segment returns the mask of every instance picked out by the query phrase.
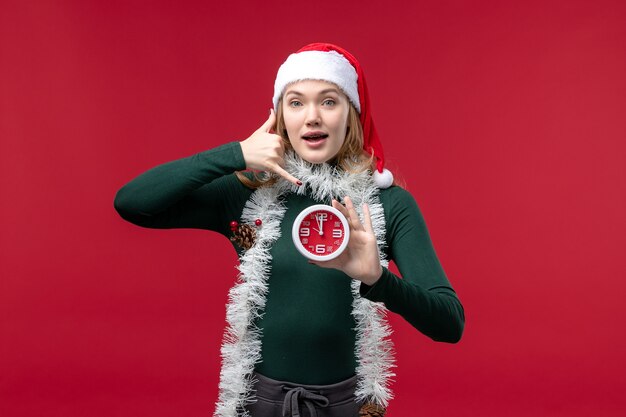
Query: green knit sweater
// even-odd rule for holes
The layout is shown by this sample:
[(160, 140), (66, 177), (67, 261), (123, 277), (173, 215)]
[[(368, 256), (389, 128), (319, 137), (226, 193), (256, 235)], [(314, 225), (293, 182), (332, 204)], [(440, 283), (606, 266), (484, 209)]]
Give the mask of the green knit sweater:
[[(304, 195), (289, 194), (285, 203), (287, 209), (281, 227), (281, 236), (271, 249), (272, 261), (265, 313), (257, 324), (262, 330), (262, 359), (255, 370), (271, 378), (305, 384), (331, 384), (355, 375), (356, 360), (354, 352), (356, 335), (352, 308), (351, 279), (341, 271), (321, 268), (311, 264), (296, 250), (291, 240), (291, 229), (294, 219), (301, 210), (318, 202)], [(195, 155), (158, 166), (140, 175), (120, 189), (115, 199), (115, 208), (124, 219), (140, 226), (154, 228), (196, 228), (216, 231), (227, 237), (231, 235), (229, 223), (240, 218), (244, 206), (253, 191), (242, 184), (233, 173), (246, 167), (239, 142), (232, 142)], [(416, 202), (408, 192), (396, 185), (380, 191), (380, 200), (384, 209), (386, 225), (387, 259), (394, 260), (402, 276), (402, 280), (384, 267), (382, 277), (372, 286), (361, 284), (360, 295), (372, 301), (383, 302), (389, 310), (399, 314), (417, 329), (434, 340), (455, 343), (460, 339), (464, 325), (464, 311), (437, 258), (424, 221)]]

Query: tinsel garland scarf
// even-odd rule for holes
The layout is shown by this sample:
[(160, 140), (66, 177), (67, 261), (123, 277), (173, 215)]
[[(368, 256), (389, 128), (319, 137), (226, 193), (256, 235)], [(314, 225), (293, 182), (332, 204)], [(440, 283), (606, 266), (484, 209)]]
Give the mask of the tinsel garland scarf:
[[(270, 247), (281, 235), (281, 222), (286, 210), (282, 197), (290, 193), (303, 194), (308, 192), (313, 200), (328, 203), (334, 198), (340, 201), (347, 195), (352, 199), (362, 221), (362, 203), (369, 205), (373, 229), (377, 240), (381, 265), (386, 267), (388, 263), (384, 255), (385, 239), (385, 222), (383, 208), (370, 172), (349, 173), (328, 164), (311, 164), (301, 159), (293, 151), (285, 154), (285, 169), (303, 182), (304, 186), (298, 187), (281, 177), (273, 185), (259, 188), (253, 193), (243, 209), (241, 222), (253, 224), (256, 219), (263, 219), (263, 226), (258, 228), (254, 245), (242, 253), (240, 258), (238, 282), (230, 289), (227, 310), (227, 324), (221, 349), (222, 367), (220, 374), (219, 397), (214, 417), (245, 417), (249, 415), (244, 406), (254, 400), (252, 373), (256, 364), (261, 358), (261, 330), (254, 325), (264, 310), (271, 266)], [(391, 369), (394, 365), (392, 342), (389, 338), (391, 331), (385, 317), (387, 311), (383, 304), (372, 302), (360, 296), (359, 290), (361, 282), (353, 279), (351, 286), (353, 297), (352, 311), (356, 324), (356, 338), (355, 353), (357, 360), (357, 377), (356, 400), (362, 404), (375, 405), (384, 410), (392, 396), (389, 384), (394, 374)]]

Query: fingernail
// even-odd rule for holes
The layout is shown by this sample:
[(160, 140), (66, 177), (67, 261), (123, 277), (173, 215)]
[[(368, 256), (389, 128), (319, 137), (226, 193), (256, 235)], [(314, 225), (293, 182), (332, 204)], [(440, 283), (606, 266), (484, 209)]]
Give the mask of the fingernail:
[(302, 186), (302, 182), (301, 181), (297, 181), (298, 186)]

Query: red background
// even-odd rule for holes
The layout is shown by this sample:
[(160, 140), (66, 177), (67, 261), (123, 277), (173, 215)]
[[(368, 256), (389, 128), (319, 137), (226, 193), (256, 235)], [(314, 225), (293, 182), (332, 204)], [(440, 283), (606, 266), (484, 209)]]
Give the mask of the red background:
[(226, 294), (234, 279), (236, 258), (227, 241), (215, 234), (193, 230), (158, 231), (138, 228), (122, 221), (111, 207), (116, 190), (144, 169), (230, 141), (244, 139), (266, 119), (276, 70), (289, 53), (311, 41), (329, 41), (343, 46), (359, 57), (368, 77), (373, 113), (393, 170), (402, 177), (422, 209), (440, 260), (466, 308), (467, 322), (463, 340), (457, 345), (434, 343), (393, 315), (399, 367), (389, 417), (420, 415), (489, 416), (618, 416), (625, 411), (624, 307), (625, 276), (626, 3), (622, 1), (437, 1), (280, 2), (32, 1), (2, 1), (0, 9), (0, 414), (4, 416), (210, 416), (217, 394), (219, 350), (224, 323)]

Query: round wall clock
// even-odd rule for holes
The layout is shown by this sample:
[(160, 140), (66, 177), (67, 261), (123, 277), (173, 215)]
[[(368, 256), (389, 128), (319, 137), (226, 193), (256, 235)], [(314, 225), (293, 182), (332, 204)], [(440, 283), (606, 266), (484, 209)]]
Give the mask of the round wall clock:
[(297, 217), (294, 222), (292, 229), (292, 237), (295, 245), (299, 252), (309, 259), (319, 261), (324, 261), (334, 259), (344, 251), (348, 244), (350, 231), (348, 222), (344, 215), (338, 210), (331, 206), (320, 204), (311, 206), (303, 210)]

